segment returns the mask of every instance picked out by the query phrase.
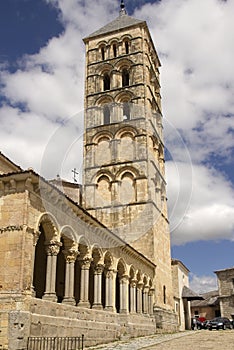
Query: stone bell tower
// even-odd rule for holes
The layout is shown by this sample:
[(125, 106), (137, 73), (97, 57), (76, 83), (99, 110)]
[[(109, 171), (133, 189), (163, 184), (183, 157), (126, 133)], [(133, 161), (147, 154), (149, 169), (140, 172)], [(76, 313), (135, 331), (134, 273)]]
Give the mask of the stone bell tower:
[(111, 22), (84, 39), (86, 49), (85, 114), (84, 151), (83, 182), (84, 194), (84, 206), (90, 213), (124, 240), (155, 263), (157, 267), (155, 283), (157, 305), (170, 310), (172, 305), (171, 259), (170, 252), (170, 237), (167, 213), (165, 176), (164, 167), (164, 151), (159, 73), (160, 62), (148, 29), (146, 22), (128, 16), (122, 0), (119, 16)]

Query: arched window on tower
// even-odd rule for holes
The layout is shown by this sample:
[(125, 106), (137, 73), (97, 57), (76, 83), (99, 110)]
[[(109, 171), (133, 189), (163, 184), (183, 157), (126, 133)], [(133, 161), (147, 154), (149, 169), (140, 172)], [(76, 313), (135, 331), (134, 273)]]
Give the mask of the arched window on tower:
[(124, 102), (123, 105), (123, 120), (130, 120), (130, 106), (128, 102)]
[(129, 86), (129, 73), (127, 69), (125, 67), (122, 72), (122, 87)]
[(101, 48), (101, 54), (102, 60), (105, 60), (105, 49), (103, 45)]
[(110, 110), (108, 106), (106, 104), (103, 108), (103, 119), (104, 125), (109, 124), (110, 124)]
[(128, 54), (129, 54), (129, 41), (126, 40), (125, 43), (125, 53)]
[(110, 77), (108, 73), (105, 73), (103, 79), (103, 89), (104, 91), (109, 90), (110, 90)]
[(116, 57), (117, 57), (117, 46), (114, 42), (113, 47), (113, 56)]

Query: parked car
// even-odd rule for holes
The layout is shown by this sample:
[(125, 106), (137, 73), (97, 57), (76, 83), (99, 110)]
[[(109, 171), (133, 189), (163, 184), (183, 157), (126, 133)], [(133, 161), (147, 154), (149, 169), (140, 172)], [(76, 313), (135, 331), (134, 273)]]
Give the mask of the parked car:
[(201, 329), (205, 329), (206, 327), (206, 325), (207, 321), (205, 317), (195, 317), (191, 319), (191, 327), (193, 330), (196, 329), (200, 330)]
[(203, 329), (207, 329), (207, 323), (210, 321), (206, 320), (199, 320), (199, 318), (196, 322), (196, 325), (198, 330)]
[(214, 329), (218, 330), (221, 329), (225, 330), (227, 328), (231, 329), (233, 328), (232, 323), (228, 318), (224, 317), (217, 317), (207, 322), (206, 328), (210, 330)]

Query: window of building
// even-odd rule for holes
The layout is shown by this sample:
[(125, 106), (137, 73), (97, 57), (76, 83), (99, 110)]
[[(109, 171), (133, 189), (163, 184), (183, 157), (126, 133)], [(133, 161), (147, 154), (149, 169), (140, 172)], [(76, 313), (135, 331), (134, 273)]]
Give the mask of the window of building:
[(110, 110), (108, 106), (106, 104), (103, 108), (103, 118), (105, 126), (106, 124), (110, 124)]
[(123, 104), (123, 120), (130, 120), (130, 108), (129, 103), (125, 102)]
[(104, 91), (109, 90), (110, 90), (110, 77), (108, 73), (105, 73), (103, 79), (103, 89)]
[(122, 85), (123, 87), (128, 86), (129, 86), (129, 73), (127, 69), (125, 67), (122, 72)]
[(102, 60), (105, 60), (105, 48), (103, 47), (101, 47), (101, 52)]
[(125, 53), (128, 54), (129, 54), (129, 42), (127, 41), (125, 41)]
[(117, 45), (115, 44), (113, 44), (113, 56), (116, 57), (117, 57)]

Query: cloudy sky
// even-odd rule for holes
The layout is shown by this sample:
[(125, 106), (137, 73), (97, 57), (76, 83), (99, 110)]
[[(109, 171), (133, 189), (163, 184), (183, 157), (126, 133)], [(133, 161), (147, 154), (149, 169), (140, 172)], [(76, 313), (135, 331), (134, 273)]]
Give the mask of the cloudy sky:
[[(161, 79), (167, 163), (168, 200), (171, 226), (172, 248), (172, 256), (182, 260), (191, 271), (191, 287), (199, 292), (216, 288), (216, 278), (212, 271), (234, 266), (234, 189), (233, 143), (234, 115), (234, 48), (232, 36), (234, 29), (234, 0), (164, 0), (158, 1), (126, 0), (125, 4), (129, 15), (147, 21), (162, 64), (161, 71)], [(0, 129), (1, 151), (24, 168), (32, 167), (38, 172), (47, 177), (55, 177), (58, 173), (72, 181), (72, 168), (81, 169), (81, 149), (84, 70), (84, 45), (81, 39), (118, 16), (120, 0), (0, 0)], [(46, 174), (45, 158), (50, 154), (50, 171)], [(62, 138), (69, 122), (69, 132)]]

